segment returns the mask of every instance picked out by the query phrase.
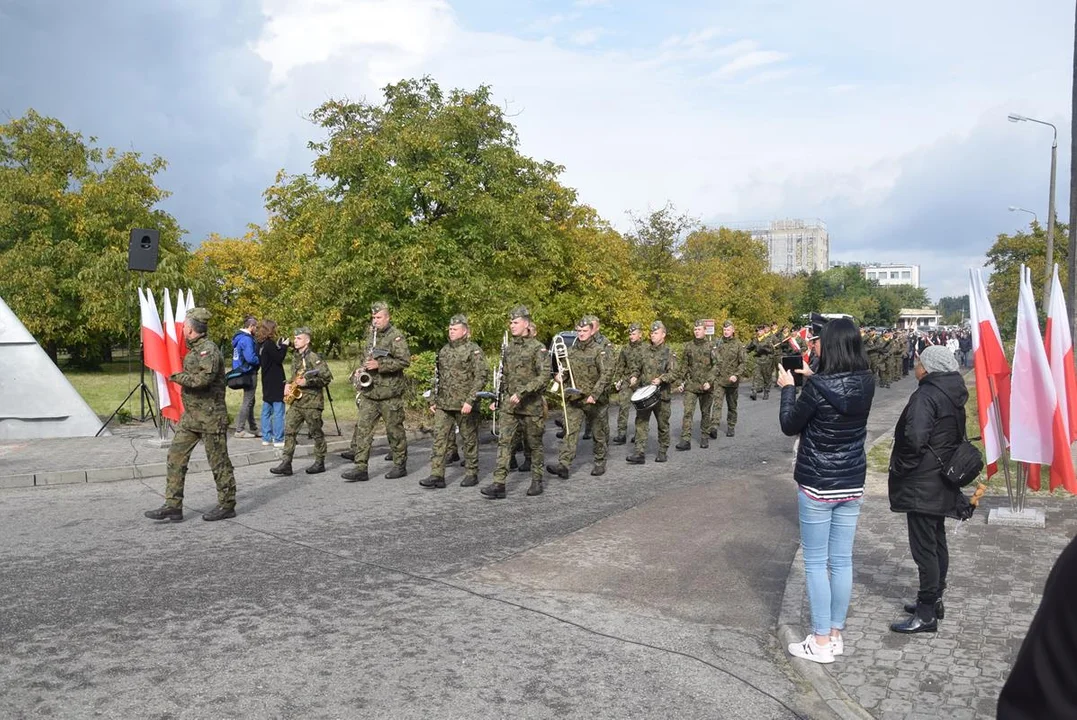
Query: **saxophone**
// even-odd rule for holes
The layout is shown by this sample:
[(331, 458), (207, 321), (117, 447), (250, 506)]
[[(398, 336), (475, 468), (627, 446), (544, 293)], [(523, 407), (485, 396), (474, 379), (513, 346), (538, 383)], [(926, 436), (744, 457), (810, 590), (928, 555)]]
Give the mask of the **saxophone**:
[(297, 370), (290, 383), (286, 384), (283, 401), (289, 405), (299, 399), (303, 396), (302, 388), (299, 386), (298, 381), (304, 378), (312, 378), (320, 374), (317, 368), (308, 370), (306, 367), (306, 360), (304, 357), (301, 367)]

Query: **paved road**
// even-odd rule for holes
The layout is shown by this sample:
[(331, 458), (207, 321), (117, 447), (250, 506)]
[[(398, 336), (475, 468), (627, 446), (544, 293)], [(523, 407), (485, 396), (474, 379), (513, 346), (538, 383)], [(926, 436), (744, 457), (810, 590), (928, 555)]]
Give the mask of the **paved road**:
[[(188, 521), (163, 527), (141, 519), (141, 511), (159, 505), (163, 480), (0, 491), (0, 717), (426, 717), (753, 718), (827, 717), (827, 711), (792, 669), (773, 635), (784, 584), (797, 543), (790, 442), (776, 430), (777, 394), (765, 403), (742, 400), (738, 435), (686, 453), (671, 451), (670, 463), (624, 464), (625, 448), (614, 448), (606, 477), (589, 477), (589, 448), (582, 449), (571, 479), (550, 478), (543, 497), (526, 498), (526, 475), (511, 476), (507, 501), (484, 501), (474, 488), (421, 489), (415, 483), (428, 473), (429, 443), (416, 444), (409, 478), (356, 484), (339, 482), (345, 462), (335, 457), (326, 475), (274, 478), (265, 464), (238, 469), (240, 515), (233, 521), (207, 525), (194, 512), (212, 507), (215, 495), (208, 474), (193, 474), (188, 481)], [(913, 386), (907, 381), (879, 395), (872, 434), (887, 430)], [(495, 447), (485, 443), (480, 454), (484, 481), (492, 467)], [(554, 459), (552, 430), (547, 433), (547, 458)]]

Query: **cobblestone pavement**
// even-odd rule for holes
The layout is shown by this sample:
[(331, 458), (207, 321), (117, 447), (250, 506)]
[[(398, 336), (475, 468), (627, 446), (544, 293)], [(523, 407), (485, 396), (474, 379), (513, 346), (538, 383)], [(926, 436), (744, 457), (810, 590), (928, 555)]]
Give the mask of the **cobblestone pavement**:
[[(954, 720), (995, 717), (996, 700), (1040, 601), (1044, 581), (1057, 556), (1077, 531), (1077, 499), (1066, 495), (1029, 497), (1027, 506), (1045, 509), (1047, 529), (1016, 528), (985, 524), (989, 508), (1008, 506), (1006, 494), (985, 496), (973, 518), (954, 533), (957, 522), (947, 522), (951, 562), (945, 599), (946, 615), (937, 634), (900, 635), (889, 631), (889, 623), (903, 617), (902, 604), (914, 598), (918, 585), (916, 568), (909, 551), (905, 516), (889, 510), (885, 475), (871, 473), (859, 523), (854, 548), (854, 589), (845, 635), (845, 652), (835, 663), (821, 668), (855, 702), (874, 717), (886, 720), (946, 717)], [(810, 626), (810, 615), (803, 584), (802, 556), (797, 555), (786, 591), (791, 598), (801, 597), (798, 620), (791, 622), (803, 635)]]

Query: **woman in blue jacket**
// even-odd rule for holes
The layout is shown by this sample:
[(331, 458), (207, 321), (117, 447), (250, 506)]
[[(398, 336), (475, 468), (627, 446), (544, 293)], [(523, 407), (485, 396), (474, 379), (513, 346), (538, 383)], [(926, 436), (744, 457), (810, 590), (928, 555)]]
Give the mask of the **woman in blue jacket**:
[(842, 635), (851, 595), (852, 581), (852, 546), (864, 491), (867, 463), (865, 449), (866, 427), (875, 389), (874, 381), (858, 328), (850, 319), (832, 320), (823, 327), (820, 340), (818, 372), (798, 371), (808, 376), (798, 399), (793, 376), (788, 370), (780, 369), (778, 383), (781, 388), (780, 423), (785, 435), (799, 435), (794, 477), (798, 485), (799, 522), (813, 632), (803, 641), (787, 646), (791, 655), (822, 663), (830, 663), (844, 651)]

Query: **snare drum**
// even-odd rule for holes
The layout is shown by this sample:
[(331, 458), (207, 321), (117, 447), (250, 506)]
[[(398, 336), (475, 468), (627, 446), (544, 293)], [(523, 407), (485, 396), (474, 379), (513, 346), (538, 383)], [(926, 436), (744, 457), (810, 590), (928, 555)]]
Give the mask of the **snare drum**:
[(649, 384), (634, 391), (631, 397), (631, 401), (637, 410), (649, 410), (659, 403), (660, 397), (659, 386)]

